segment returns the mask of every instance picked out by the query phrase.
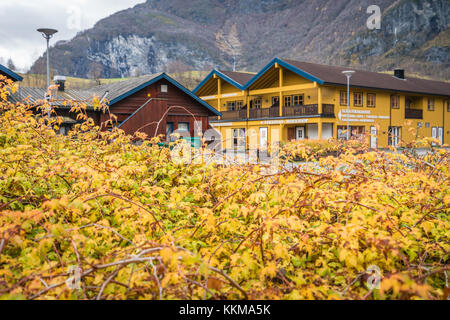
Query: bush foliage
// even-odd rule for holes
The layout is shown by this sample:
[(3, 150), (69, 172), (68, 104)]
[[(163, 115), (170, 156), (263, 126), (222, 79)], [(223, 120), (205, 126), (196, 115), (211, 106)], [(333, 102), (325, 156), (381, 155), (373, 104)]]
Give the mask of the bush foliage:
[[(225, 166), (199, 162), (182, 164), (171, 161), (173, 150), (158, 147), (157, 143), (137, 145), (131, 143), (133, 138), (116, 129), (111, 132), (102, 131), (86, 118), (83, 105), (72, 105), (84, 120), (65, 136), (55, 134), (60, 119), (47, 124), (45, 118), (32, 115), (32, 105), (7, 103), (7, 93), (15, 88), (3, 79), (0, 92), (0, 296), (4, 299), (442, 299), (448, 295), (449, 207), (450, 203), (448, 153), (445, 149), (435, 148), (425, 156), (413, 156), (405, 152), (368, 151), (356, 144), (343, 145), (339, 157), (322, 157), (315, 163), (289, 167), (270, 173), (264, 165)], [(311, 147), (299, 144), (289, 149), (289, 154), (300, 154), (304, 158), (311, 156)], [(374, 266), (381, 271), (380, 287), (367, 287)], [(68, 285), (68, 277), (75, 276), (74, 265), (80, 272), (80, 289)]]

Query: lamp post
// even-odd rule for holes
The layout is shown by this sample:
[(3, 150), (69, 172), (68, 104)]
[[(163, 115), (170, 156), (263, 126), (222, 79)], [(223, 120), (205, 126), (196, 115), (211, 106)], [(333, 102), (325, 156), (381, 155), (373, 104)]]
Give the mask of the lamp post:
[(50, 81), (49, 54), (49, 41), (53, 36), (54, 34), (58, 32), (58, 31), (54, 29), (45, 28), (41, 28), (36, 30), (41, 33), (44, 38), (46, 39), (47, 49), (47, 54), (46, 52), (47, 58), (47, 89), (50, 85)]
[(355, 71), (349, 70), (348, 71), (344, 71), (342, 72), (347, 78), (347, 140), (351, 139), (350, 138), (350, 128), (349, 123), (350, 105), (350, 80), (351, 76), (355, 73)]
[[(50, 76), (49, 57), (49, 41), (53, 36), (54, 34), (58, 32), (58, 31), (54, 29), (45, 28), (41, 28), (36, 30), (41, 33), (44, 38), (46, 39), (47, 51), (46, 56), (47, 54), (47, 76), (46, 87), (48, 91), (48, 89), (50, 85)], [(51, 112), (51, 108), (49, 105), (47, 109), (48, 117), (50, 120)]]

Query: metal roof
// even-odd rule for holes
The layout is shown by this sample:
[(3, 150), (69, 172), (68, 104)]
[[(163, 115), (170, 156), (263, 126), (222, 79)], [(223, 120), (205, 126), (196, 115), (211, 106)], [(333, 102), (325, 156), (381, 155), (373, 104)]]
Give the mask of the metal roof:
[[(85, 103), (88, 108), (93, 108), (93, 97), (101, 98), (108, 92), (106, 97), (109, 102), (108, 105), (112, 106), (114, 104), (158, 81), (164, 79), (169, 82), (218, 116), (222, 114), (165, 73), (160, 73), (155, 75), (148, 75), (123, 81), (119, 81), (82, 90), (71, 90), (59, 91), (55, 89), (51, 100), (52, 104), (64, 107), (63, 102), (68, 100), (72, 100), (81, 103)], [(22, 102), (27, 99), (31, 104), (45, 99), (46, 88), (19, 87), (16, 93), (10, 95), (8, 99), (12, 102)]]
[[(72, 100), (81, 103), (85, 103), (89, 108), (93, 108), (93, 94), (84, 90), (71, 90), (59, 91), (56, 89), (54, 89), (52, 95), (52, 99), (51, 101), (53, 105), (57, 105), (64, 108), (63, 102)], [(8, 97), (8, 100), (14, 103), (21, 102), (38, 103), (45, 100), (45, 96), (48, 91), (44, 88), (39, 88), (27, 87), (19, 86), (18, 90), (13, 94)]]

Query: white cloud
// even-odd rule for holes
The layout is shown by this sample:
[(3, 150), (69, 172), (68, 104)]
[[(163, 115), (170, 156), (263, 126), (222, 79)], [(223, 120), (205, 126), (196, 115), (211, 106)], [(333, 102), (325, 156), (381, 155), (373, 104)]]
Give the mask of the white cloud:
[(74, 37), (76, 33), (92, 27), (97, 21), (118, 11), (132, 7), (137, 4), (145, 2), (144, 0), (61, 0), (57, 1), (53, 0), (0, 0), (0, 56), (6, 60), (11, 57), (20, 71), (26, 71), (31, 65), (45, 50), (46, 46), (45, 41), (42, 37), (35, 29), (45, 27), (58, 29), (59, 31), (50, 42), (53, 44), (60, 40), (68, 40)]

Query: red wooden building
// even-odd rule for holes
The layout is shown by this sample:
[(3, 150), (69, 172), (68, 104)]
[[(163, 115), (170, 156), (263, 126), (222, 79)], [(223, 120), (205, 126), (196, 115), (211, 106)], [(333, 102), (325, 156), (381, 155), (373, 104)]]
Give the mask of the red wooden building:
[[(219, 112), (165, 73), (156, 74), (94, 87), (86, 90), (66, 90), (63, 80), (58, 80), (59, 88), (53, 95), (51, 102), (58, 114), (64, 117), (63, 133), (76, 122), (76, 115), (70, 113), (70, 108), (61, 104), (65, 100), (71, 100), (86, 103), (88, 114), (97, 125), (102, 125), (106, 131), (105, 121), (109, 119), (109, 115), (93, 109), (92, 103), (94, 95), (108, 103), (111, 114), (117, 115), (117, 126), (122, 129), (128, 134), (133, 134), (138, 131), (146, 133), (150, 138), (162, 134), (167, 136), (176, 131), (186, 137), (188, 132), (191, 137), (197, 136), (210, 128), (208, 118), (212, 116), (221, 116)], [(28, 98), (31, 102), (44, 99), (45, 89), (37, 88), (22, 88), (11, 98), (14, 100), (19, 101)]]

